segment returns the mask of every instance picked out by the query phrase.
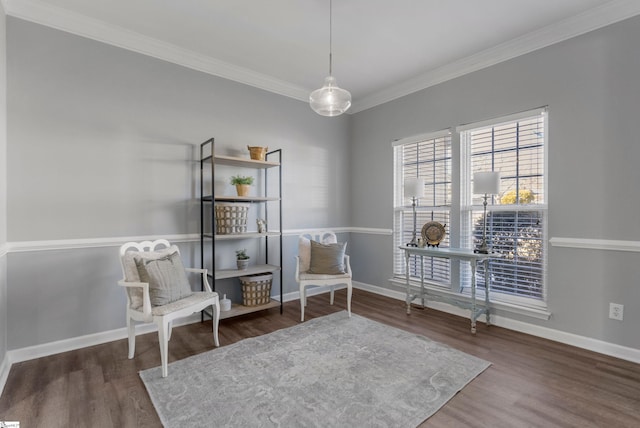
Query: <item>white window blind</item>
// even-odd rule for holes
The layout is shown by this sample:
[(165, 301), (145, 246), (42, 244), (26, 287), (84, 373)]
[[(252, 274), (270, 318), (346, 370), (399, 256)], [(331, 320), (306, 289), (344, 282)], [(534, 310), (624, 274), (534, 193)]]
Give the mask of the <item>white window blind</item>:
[[(461, 210), (462, 246), (471, 248), (481, 242), (483, 230), (483, 195), (473, 195), (473, 173), (483, 171), (500, 171), (500, 194), (489, 196), (487, 210), (487, 238), (489, 246), (501, 256), (491, 261), (488, 273), (479, 272), (479, 283), (483, 283), (485, 274), (490, 275), (491, 292), (509, 296), (541, 300), (545, 298), (546, 244), (546, 223), (547, 213), (545, 171), (546, 111), (536, 111), (508, 120), (496, 120), (495, 124), (483, 123), (481, 127), (465, 126), (461, 133), (462, 151)], [(461, 270), (461, 285), (470, 286), (470, 273), (468, 267)]]
[[(424, 197), (419, 199), (416, 208), (416, 233), (419, 238), (422, 226), (429, 221), (437, 221), (446, 225), (450, 225), (452, 187), (451, 165), (452, 158), (451, 149), (451, 138), (448, 130), (439, 133), (403, 140), (394, 144), (394, 168), (395, 172), (394, 211), (394, 276), (404, 276), (406, 267), (404, 254), (397, 246), (411, 242), (414, 230), (412, 200), (404, 195), (403, 182), (411, 177), (424, 179)], [(449, 259), (425, 257), (422, 267), (425, 279), (444, 285), (451, 284)], [(418, 278), (421, 270), (420, 257), (412, 257), (409, 267), (411, 277)], [(448, 233), (440, 245), (445, 247), (449, 246)]]

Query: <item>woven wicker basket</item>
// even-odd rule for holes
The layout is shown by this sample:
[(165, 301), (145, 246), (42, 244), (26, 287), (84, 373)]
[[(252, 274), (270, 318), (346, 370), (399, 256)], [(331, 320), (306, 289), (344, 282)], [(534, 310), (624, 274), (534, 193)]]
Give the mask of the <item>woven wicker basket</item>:
[(256, 275), (252, 275), (244, 276), (239, 278), (242, 284), (243, 306), (257, 306), (269, 303), (271, 299), (270, 297), (273, 275), (271, 274), (258, 274)]
[(243, 233), (247, 231), (247, 216), (249, 208), (249, 204), (215, 204), (216, 234), (232, 234)]

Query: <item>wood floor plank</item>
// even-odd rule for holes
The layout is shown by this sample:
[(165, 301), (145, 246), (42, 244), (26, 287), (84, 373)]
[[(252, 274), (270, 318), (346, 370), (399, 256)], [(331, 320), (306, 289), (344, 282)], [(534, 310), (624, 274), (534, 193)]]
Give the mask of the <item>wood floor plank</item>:
[[(406, 315), (403, 302), (355, 289), (352, 310), (361, 316), (418, 334), (491, 362), (491, 366), (454, 397), (420, 427), (640, 427), (640, 365), (494, 326), (479, 324), (477, 336), (469, 334), (469, 319), (429, 309), (415, 308), (410, 316)], [(0, 403), (0, 420), (19, 420), (22, 427), (160, 427), (160, 420), (137, 372), (160, 365), (157, 333), (137, 336), (135, 359), (127, 359), (127, 340), (121, 340), (15, 364), (11, 369)], [(222, 346), (299, 324), (300, 309), (298, 301), (285, 303), (285, 311), (282, 316), (277, 308), (221, 321), (219, 335)], [(169, 346), (169, 362), (214, 349), (210, 320), (174, 329)], [(328, 294), (310, 297), (305, 312), (307, 320), (346, 309), (346, 292), (337, 291), (335, 305), (330, 306)]]

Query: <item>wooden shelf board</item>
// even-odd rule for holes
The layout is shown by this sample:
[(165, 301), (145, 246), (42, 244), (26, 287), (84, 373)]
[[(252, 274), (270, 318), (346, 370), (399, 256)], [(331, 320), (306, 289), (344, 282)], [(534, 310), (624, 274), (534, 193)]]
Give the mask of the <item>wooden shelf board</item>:
[(215, 280), (218, 280), (232, 278), (237, 278), (243, 276), (255, 274), (266, 273), (271, 273), (279, 271), (281, 269), (279, 266), (263, 264), (264, 265), (253, 265), (244, 270), (232, 269), (224, 269), (215, 271)]
[(215, 164), (233, 166), (239, 167), (258, 168), (264, 169), (265, 168), (277, 167), (280, 166), (280, 162), (264, 161), (255, 160), (248, 158), (243, 158), (227, 156), (219, 155), (215, 155), (213, 160)]
[(269, 232), (265, 233), (251, 232), (236, 234), (219, 234), (215, 236), (215, 240), (229, 240), (248, 239), (252, 239), (268, 237), (273, 237), (280, 236), (280, 232)]
[(265, 305), (255, 306), (250, 307), (238, 304), (232, 304), (232, 307), (230, 311), (220, 311), (220, 319), (225, 319), (234, 317), (246, 314), (264, 310), (272, 308), (280, 307), (280, 302), (271, 298), (271, 301)]
[[(277, 201), (281, 198), (275, 197), (251, 196), (234, 196), (220, 195), (216, 195), (214, 199), (221, 202), (260, 202)], [(206, 199), (210, 200), (209, 198)]]

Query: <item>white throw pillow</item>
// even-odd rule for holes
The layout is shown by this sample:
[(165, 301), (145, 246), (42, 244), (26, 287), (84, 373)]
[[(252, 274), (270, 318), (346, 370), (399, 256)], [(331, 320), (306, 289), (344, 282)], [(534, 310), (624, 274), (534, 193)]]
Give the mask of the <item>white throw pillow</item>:
[(163, 306), (175, 301), (180, 300), (193, 294), (182, 261), (177, 251), (155, 259), (144, 259), (138, 256), (134, 258), (137, 267), (141, 282), (145, 282), (149, 283), (149, 293), (152, 306)]
[[(135, 251), (129, 251), (124, 254), (123, 261), (125, 281), (130, 282), (142, 282), (140, 279), (134, 257), (138, 256), (143, 259), (155, 259), (160, 258), (174, 252), (179, 252), (178, 247), (173, 244), (171, 247), (154, 251), (147, 251), (143, 252)], [(136, 287), (125, 287), (131, 302), (131, 309), (139, 309), (143, 304), (143, 295), (142, 288)]]

